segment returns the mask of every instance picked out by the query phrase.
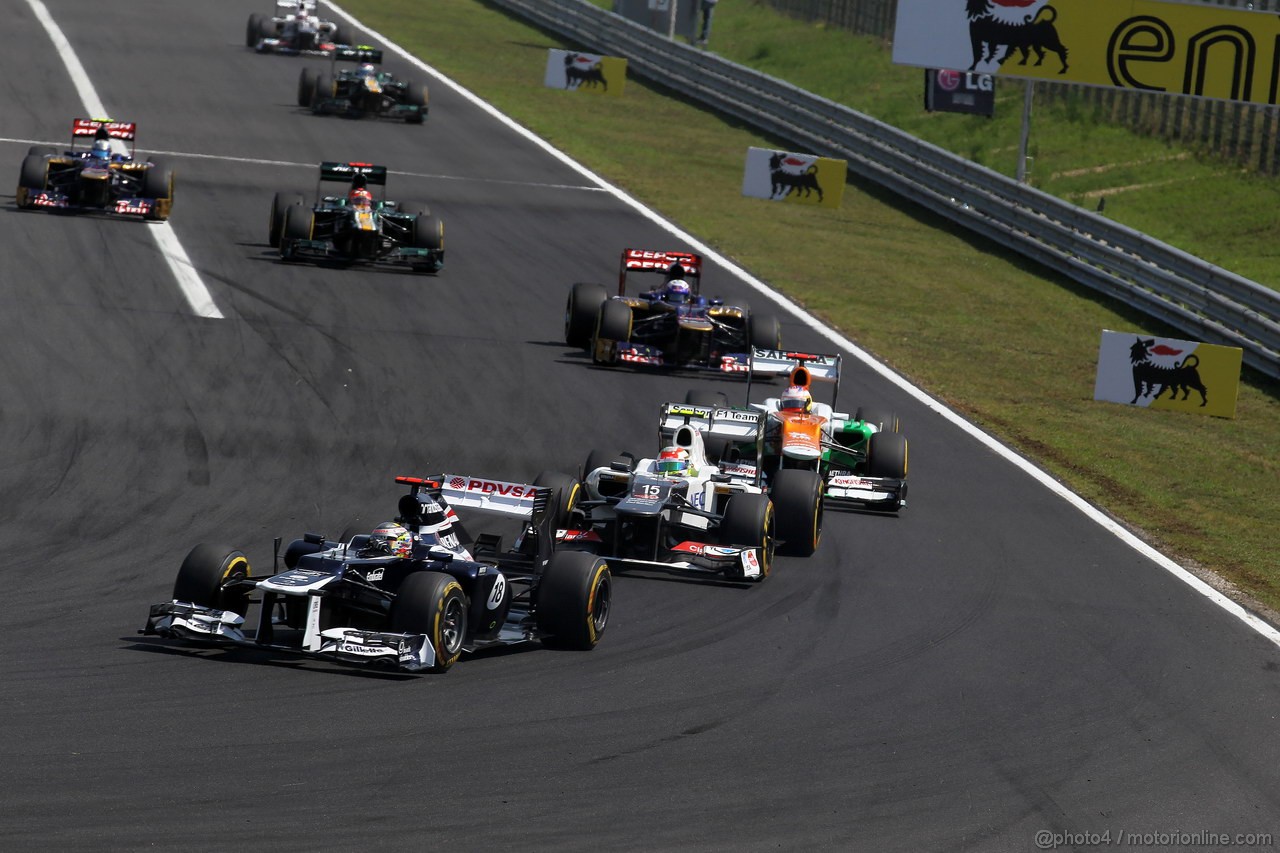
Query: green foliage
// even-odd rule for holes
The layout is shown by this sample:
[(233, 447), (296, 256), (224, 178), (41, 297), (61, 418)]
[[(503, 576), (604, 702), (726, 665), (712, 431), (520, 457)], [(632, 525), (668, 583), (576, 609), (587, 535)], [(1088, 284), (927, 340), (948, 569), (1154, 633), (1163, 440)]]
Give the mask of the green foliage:
[[(453, 0), (424, 7), (419, 0), (346, 0), (344, 7), (612, 181), (724, 252), (951, 406), (1033, 459), (1089, 499), (1141, 531), (1151, 543), (1187, 562), (1208, 566), (1271, 606), (1280, 606), (1280, 587), (1273, 540), (1280, 513), (1280, 407), (1275, 388), (1253, 375), (1242, 387), (1234, 421), (1092, 402), (1093, 374), (1101, 329), (1170, 335), (1167, 329), (866, 183), (851, 182), (840, 210), (771, 204), (739, 195), (744, 149), (777, 142), (632, 79), (624, 98), (576, 97), (541, 86), (547, 48), (567, 46), (478, 0)], [(1274, 282), (1280, 275), (1276, 184), (1114, 125), (1087, 96), (1039, 101), (1033, 118), (1034, 183), (1091, 209), (1105, 196), (1108, 216), (1257, 280)], [(995, 120), (922, 112), (922, 71), (893, 66), (878, 41), (790, 20), (755, 2), (720, 3), (711, 48), (844, 103), (1011, 175), (1015, 170), (1024, 85), (1000, 80)], [(912, 489), (927, 490), (930, 474), (917, 458)]]

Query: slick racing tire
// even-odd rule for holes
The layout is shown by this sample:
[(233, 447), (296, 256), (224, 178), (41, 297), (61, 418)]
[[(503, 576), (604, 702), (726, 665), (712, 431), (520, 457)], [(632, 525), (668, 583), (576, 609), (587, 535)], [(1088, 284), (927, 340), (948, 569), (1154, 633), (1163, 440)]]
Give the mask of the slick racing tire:
[(775, 507), (777, 535), (781, 541), (780, 552), (792, 556), (809, 557), (818, 547), (822, 530), (824, 484), (821, 475), (815, 471), (803, 469), (781, 469), (775, 475), (771, 493)]
[(428, 109), (428, 91), (425, 85), (409, 79), (404, 86), (404, 105), (418, 108), (413, 112), (406, 114), (405, 119), (406, 123), (419, 124), (423, 123), (426, 117)]
[(445, 672), (460, 658), (466, 635), (468, 606), (464, 591), (455, 578), (440, 572), (422, 571), (409, 574), (401, 585), (391, 608), (390, 617), (390, 632), (395, 633), (426, 634), (435, 652), (435, 663), (428, 671)]
[(317, 74), (310, 68), (304, 68), (300, 72), (297, 95), (297, 105), (300, 107), (307, 107), (311, 106), (317, 81)]
[(874, 407), (860, 407), (855, 411), (854, 420), (864, 421), (876, 426), (879, 432), (896, 433), (900, 431), (900, 421), (896, 413), (891, 412)]
[(28, 199), (30, 191), (39, 191), (46, 188), (47, 159), (41, 155), (28, 155), (23, 161), (21, 168), (17, 196), (20, 207), (29, 208), (33, 206)]
[[(626, 459), (621, 451), (612, 449), (593, 449), (588, 454), (584, 467), (584, 476), (598, 468), (610, 466), (612, 462), (622, 459)], [(634, 459), (629, 459), (629, 470), (634, 470)]]
[(317, 75), (313, 89), (310, 105), (313, 112), (319, 111), (321, 103), (335, 96), (333, 77), (330, 74), (322, 72)]
[(191, 550), (181, 565), (173, 588), (172, 599), (215, 609), (233, 612), (243, 617), (248, 611), (249, 592), (247, 587), (243, 589), (224, 590), (223, 585), (229, 581), (250, 576), (251, 570), (247, 558), (241, 551), (217, 545), (201, 544)]
[(752, 314), (749, 321), (749, 334), (750, 342), (753, 347), (774, 350), (781, 348), (781, 334), (779, 321), (775, 315), (769, 314)]
[(281, 257), (287, 260), (292, 259), (294, 241), (311, 239), (313, 214), (305, 205), (293, 205), (286, 208), (279, 246)]
[(151, 165), (144, 174), (142, 189), (142, 197), (155, 199), (155, 204), (146, 218), (153, 221), (163, 221), (169, 218), (174, 192), (175, 185), (173, 169), (162, 160), (153, 160)]
[(293, 206), (303, 206), (304, 198), (301, 194), (288, 192), (278, 192), (274, 195), (270, 211), (268, 244), (273, 248), (279, 247), (285, 219), (287, 211)]
[(584, 551), (560, 551), (554, 553), (542, 573), (536, 592), (536, 623), (539, 631), (545, 634), (541, 642), (548, 647), (587, 651), (595, 647), (606, 629), (612, 604), (612, 575), (605, 559)]
[(578, 282), (572, 285), (565, 309), (565, 341), (567, 345), (577, 348), (585, 348), (589, 345), (601, 306), (607, 301), (608, 295), (604, 286), (597, 283)]
[(610, 299), (605, 301), (600, 307), (591, 348), (593, 363), (612, 363), (607, 359), (598, 358), (598, 341), (629, 342), (632, 328), (632, 313), (630, 307), (624, 302)]
[(264, 17), (260, 14), (254, 13), (249, 16), (246, 27), (246, 46), (252, 48), (257, 46), (259, 40), (262, 38)]
[(723, 392), (691, 389), (686, 392), (684, 400), (685, 404), (697, 406), (726, 407), (729, 405), (728, 395)]
[(41, 156), (39, 157), (52, 156), (58, 154), (58, 150), (55, 146), (41, 145), (34, 145), (29, 147), (27, 154), (29, 156)]
[(329, 33), (328, 39), (331, 43), (340, 45), (347, 44), (347, 34), (342, 30), (341, 26), (335, 23)]
[(439, 218), (428, 213), (420, 213), (413, 222), (412, 239), (414, 247), (443, 251), (444, 231), (442, 222)]
[(759, 581), (768, 576), (771, 570), (775, 547), (775, 529), (774, 506), (767, 494), (738, 493), (731, 496), (727, 503), (719, 530), (720, 545), (742, 547), (758, 547), (762, 549)]
[(868, 476), (903, 479), (907, 477), (908, 457), (908, 449), (906, 437), (900, 433), (892, 432), (878, 432), (871, 435), (868, 441), (867, 456), (867, 472)]
[(555, 502), (552, 506), (553, 518), (552, 523), (556, 529), (568, 529), (572, 512), (582, 495), (582, 486), (576, 478), (564, 473), (552, 471), (543, 471), (534, 479), (533, 486), (552, 488)]

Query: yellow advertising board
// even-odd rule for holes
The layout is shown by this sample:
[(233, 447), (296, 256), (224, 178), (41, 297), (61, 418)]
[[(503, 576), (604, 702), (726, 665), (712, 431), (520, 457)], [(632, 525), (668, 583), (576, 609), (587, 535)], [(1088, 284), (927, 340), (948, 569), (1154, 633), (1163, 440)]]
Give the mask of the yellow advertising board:
[(1280, 14), (1224, 6), (1150, 0), (899, 0), (893, 54), (895, 63), (932, 68), (950, 68), (994, 74), (1275, 105), (1280, 87)]
[(807, 154), (752, 147), (747, 152), (742, 190), (744, 196), (784, 202), (839, 207), (847, 178), (847, 161)]
[(550, 48), (544, 76), (544, 86), (583, 93), (619, 96), (623, 94), (626, 77), (626, 59)]
[(1240, 348), (1106, 330), (1102, 333), (1093, 399), (1149, 408), (1182, 411), (1231, 418), (1235, 416), (1243, 352)]

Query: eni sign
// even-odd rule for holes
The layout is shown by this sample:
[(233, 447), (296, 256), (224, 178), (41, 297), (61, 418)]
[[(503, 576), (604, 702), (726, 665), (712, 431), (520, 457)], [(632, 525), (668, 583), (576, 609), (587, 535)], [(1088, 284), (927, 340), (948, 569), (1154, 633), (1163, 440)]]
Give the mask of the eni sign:
[(1280, 14), (1219, 6), (1151, 0), (899, 0), (893, 55), (894, 63), (931, 68), (945, 67), (1012, 77), (1039, 79), (1275, 105), (1280, 94)]

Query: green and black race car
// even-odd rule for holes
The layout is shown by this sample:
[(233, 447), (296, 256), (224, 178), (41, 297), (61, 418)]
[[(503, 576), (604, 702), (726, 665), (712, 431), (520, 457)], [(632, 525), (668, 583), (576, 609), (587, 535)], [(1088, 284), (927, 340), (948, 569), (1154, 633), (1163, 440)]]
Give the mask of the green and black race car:
[[(369, 186), (386, 186), (387, 167), (365, 163), (322, 162), (316, 202), (308, 207), (302, 194), (284, 191), (275, 193), (272, 203), (269, 222), (269, 243), (285, 261), (311, 260), (346, 265), (355, 263), (376, 264), (404, 264), (419, 272), (436, 273), (444, 266), (443, 224), (425, 205), (404, 203), (374, 197)], [(325, 182), (343, 182), (350, 186), (344, 195), (323, 195), (320, 189)]]
[[(368, 116), (403, 120), (412, 124), (422, 124), (428, 115), (428, 91), (425, 85), (410, 80), (396, 79), (392, 74), (376, 67), (382, 62), (383, 51), (367, 46), (337, 46), (328, 53), (331, 61), (329, 71), (317, 73), (305, 67), (300, 74), (297, 98), (298, 106), (310, 108), (313, 114), (333, 114), (356, 118)], [(339, 70), (338, 61), (359, 62), (359, 67)]]

